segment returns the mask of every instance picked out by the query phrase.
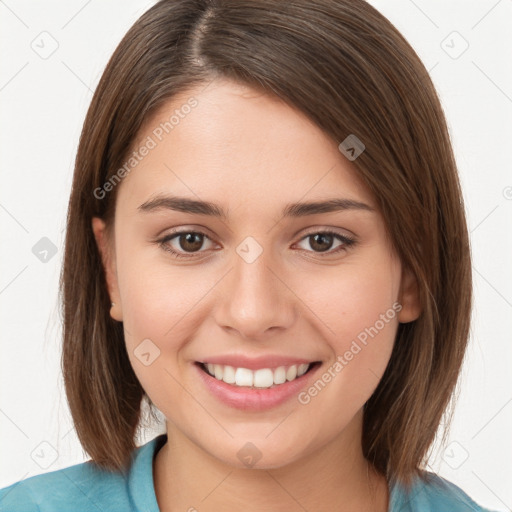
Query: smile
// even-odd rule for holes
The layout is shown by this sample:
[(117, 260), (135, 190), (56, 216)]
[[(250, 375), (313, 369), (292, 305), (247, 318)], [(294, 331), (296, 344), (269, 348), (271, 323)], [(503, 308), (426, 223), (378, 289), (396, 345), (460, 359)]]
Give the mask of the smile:
[(193, 365), (200, 381), (209, 395), (227, 406), (248, 412), (259, 412), (277, 407), (294, 399), (315, 377), (323, 363), (310, 357), (299, 357), (287, 354), (243, 354), (229, 353), (205, 355), (204, 359), (194, 361)]
[(226, 365), (206, 363), (202, 363), (202, 369), (216, 379), (225, 383), (239, 387), (263, 389), (272, 388), (294, 380), (305, 374), (309, 370), (313, 363), (301, 364), (296, 364), (288, 366), (280, 366), (274, 369), (268, 368), (264, 368), (253, 370), (246, 368)]

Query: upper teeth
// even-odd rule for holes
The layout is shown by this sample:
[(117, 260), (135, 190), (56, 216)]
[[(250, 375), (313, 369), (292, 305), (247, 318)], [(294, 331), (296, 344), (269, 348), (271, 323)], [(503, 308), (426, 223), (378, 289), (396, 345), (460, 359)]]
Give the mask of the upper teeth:
[(236, 368), (231, 366), (206, 363), (207, 372), (218, 380), (221, 380), (228, 384), (233, 384), (237, 386), (264, 388), (269, 388), (275, 385), (282, 384), (287, 381), (291, 381), (303, 375), (309, 368), (311, 364), (305, 364), (293, 365), (288, 367), (282, 366), (275, 369), (265, 368), (253, 371), (245, 368)]

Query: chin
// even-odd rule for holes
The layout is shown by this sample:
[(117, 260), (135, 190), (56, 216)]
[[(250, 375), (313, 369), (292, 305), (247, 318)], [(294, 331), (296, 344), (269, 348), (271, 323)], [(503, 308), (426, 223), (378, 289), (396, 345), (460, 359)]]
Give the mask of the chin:
[[(247, 436), (231, 439), (225, 445), (217, 444), (210, 449), (204, 447), (213, 457), (232, 467), (240, 469), (274, 469), (286, 466), (295, 462), (303, 457), (307, 456), (308, 452), (314, 449), (305, 444), (303, 446), (298, 444), (299, 442), (304, 443), (304, 434), (299, 434), (297, 440), (295, 437), (288, 435), (277, 436), (275, 432), (268, 437), (266, 433), (262, 434), (260, 429), (259, 433), (253, 436)], [(275, 439), (270, 439), (273, 435)]]

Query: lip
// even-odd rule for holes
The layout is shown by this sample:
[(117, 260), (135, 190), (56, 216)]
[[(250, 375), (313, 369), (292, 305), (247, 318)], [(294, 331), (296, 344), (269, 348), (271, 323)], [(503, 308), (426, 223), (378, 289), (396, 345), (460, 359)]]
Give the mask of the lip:
[[(288, 381), (273, 388), (261, 389), (256, 389), (245, 387), (240, 387), (228, 384), (213, 377), (203, 370), (200, 363), (196, 363), (193, 365), (198, 373), (199, 377), (209, 391), (219, 400), (223, 403), (231, 407), (247, 411), (262, 411), (274, 408), (284, 403), (297, 395), (303, 388), (307, 387), (309, 382), (317, 372), (321, 365), (321, 362), (316, 362), (312, 366), (305, 374), (292, 381)], [(219, 362), (214, 364), (224, 364)]]
[(281, 366), (289, 366), (303, 364), (311, 364), (316, 361), (309, 359), (296, 358), (278, 355), (273, 355), (254, 357), (247, 357), (247, 356), (231, 354), (232, 355), (216, 356), (206, 358), (198, 362), (205, 364), (208, 363), (222, 365), (228, 365), (237, 368), (244, 368), (252, 370), (256, 370), (266, 368), (275, 369)]

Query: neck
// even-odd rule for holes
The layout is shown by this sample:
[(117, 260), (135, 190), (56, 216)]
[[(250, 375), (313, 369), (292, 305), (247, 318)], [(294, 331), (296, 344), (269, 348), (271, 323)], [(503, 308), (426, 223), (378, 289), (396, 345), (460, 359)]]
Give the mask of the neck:
[(326, 510), (335, 509), (344, 512), (384, 512), (388, 510), (389, 494), (387, 481), (363, 457), (360, 436), (361, 430), (348, 426), (339, 437), (307, 456), (279, 468), (261, 469), (238, 468), (228, 465), (207, 453), (168, 422), (167, 426), (168, 440), (158, 452), (154, 461), (154, 477), (156, 498), (161, 512), (193, 511), (210, 512), (221, 510), (243, 510), (247, 512), (270, 510), (277, 512), (295, 510)]

